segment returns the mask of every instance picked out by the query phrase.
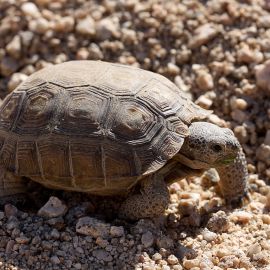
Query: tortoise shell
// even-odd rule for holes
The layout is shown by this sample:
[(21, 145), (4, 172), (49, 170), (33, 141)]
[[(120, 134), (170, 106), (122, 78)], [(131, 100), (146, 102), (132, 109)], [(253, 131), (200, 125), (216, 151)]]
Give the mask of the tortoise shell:
[(28, 177), (48, 187), (68, 190), (83, 191), (103, 195), (123, 194), (131, 187), (144, 175), (150, 174), (158, 170), (179, 151), (188, 132), (188, 126), (192, 121), (203, 119), (209, 112), (199, 107), (186, 98), (180, 90), (165, 77), (133, 67), (98, 61), (71, 61), (42, 69), (33, 74), (6, 97), (0, 108), (0, 159), (3, 166), (17, 175)]

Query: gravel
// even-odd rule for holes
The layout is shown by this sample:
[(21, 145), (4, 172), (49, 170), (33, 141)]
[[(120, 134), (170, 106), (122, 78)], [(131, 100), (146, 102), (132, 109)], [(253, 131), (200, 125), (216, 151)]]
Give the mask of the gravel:
[[(153, 220), (142, 220), (132, 223), (117, 219), (111, 203), (97, 198), (87, 198), (59, 191), (56, 195), (49, 194), (40, 207), (6, 204), (0, 211), (0, 269), (133, 269), (137, 270), (168, 269), (217, 270), (228, 269), (267, 270), (270, 264), (270, 190), (268, 185), (270, 180), (270, 42), (270, 2), (266, 0), (240, 1), (230, 0), (211, 0), (207, 1), (189, 0), (150, 1), (130, 0), (125, 1), (47, 0), (2, 0), (0, 6), (0, 94), (2, 99), (30, 75), (41, 68), (73, 59), (83, 59), (102, 60), (136, 66), (162, 74), (171, 80), (199, 105), (215, 112), (208, 120), (213, 123), (233, 130), (243, 146), (248, 163), (250, 190), (249, 194), (250, 200), (245, 200), (240, 208), (233, 209), (226, 205), (219, 192), (217, 185), (218, 177), (212, 172), (182, 180), (170, 186), (170, 204), (164, 216)], [(47, 190), (40, 189), (41, 194), (47, 194)]]

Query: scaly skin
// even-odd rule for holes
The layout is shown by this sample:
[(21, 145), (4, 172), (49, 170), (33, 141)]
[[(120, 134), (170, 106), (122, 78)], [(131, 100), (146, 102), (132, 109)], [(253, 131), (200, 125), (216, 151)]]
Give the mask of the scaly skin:
[(247, 190), (247, 181), (248, 175), (247, 166), (245, 156), (241, 148), (240, 148), (236, 158), (232, 163), (226, 166), (224, 166), (216, 167), (217, 173), (218, 171), (220, 177), (219, 186), (224, 197), (229, 203), (235, 201), (236, 201), (246, 194)]

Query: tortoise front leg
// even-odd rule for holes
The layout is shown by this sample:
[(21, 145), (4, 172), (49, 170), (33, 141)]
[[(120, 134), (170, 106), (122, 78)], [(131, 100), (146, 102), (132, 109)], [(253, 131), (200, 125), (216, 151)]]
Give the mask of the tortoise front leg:
[(247, 190), (248, 181), (247, 180), (248, 176), (247, 165), (244, 153), (243, 152), (242, 148), (240, 148), (236, 157), (233, 163), (230, 164), (225, 166), (217, 167), (216, 169), (220, 177), (219, 186), (224, 197), (228, 202), (236, 201), (240, 199), (246, 194)]
[(122, 204), (119, 211), (119, 217), (124, 219), (135, 220), (142, 218), (152, 218), (163, 214), (165, 210), (169, 203), (169, 194), (166, 182), (165, 184), (163, 175), (157, 174), (152, 174), (154, 175), (147, 176), (140, 181), (141, 186), (139, 194), (131, 194)]

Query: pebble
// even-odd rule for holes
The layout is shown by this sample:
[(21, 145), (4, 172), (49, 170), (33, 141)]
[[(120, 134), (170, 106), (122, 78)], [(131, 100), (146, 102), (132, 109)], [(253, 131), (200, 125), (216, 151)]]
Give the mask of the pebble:
[(60, 258), (59, 260), (58, 256), (52, 256), (50, 259), (53, 264), (57, 265), (61, 263)]
[(124, 236), (124, 230), (123, 226), (111, 226), (110, 231), (110, 235), (113, 237), (120, 237)]
[(208, 242), (214, 241), (217, 237), (217, 234), (206, 229), (202, 231), (202, 235), (204, 240), (206, 240)]
[(102, 249), (95, 249), (93, 252), (93, 256), (97, 258), (98, 260), (102, 261), (109, 262), (113, 260), (112, 256), (106, 251)]
[(110, 225), (98, 220), (94, 218), (88, 217), (87, 216), (79, 219), (76, 225), (76, 232), (84, 235), (88, 235), (93, 237), (95, 238), (99, 237), (106, 238), (109, 236), (110, 232)]
[(266, 163), (268, 165), (270, 165), (270, 145), (261, 144), (257, 150), (256, 151), (256, 155), (257, 159), (262, 161)]
[(194, 32), (194, 34), (190, 42), (189, 46), (192, 48), (196, 48), (202, 45), (206, 44), (212, 39), (217, 36), (219, 32), (215, 26), (207, 23), (197, 28)]
[(95, 23), (93, 19), (89, 16), (87, 16), (87, 17), (78, 21), (76, 27), (76, 31), (80, 34), (86, 35), (89, 36), (94, 36), (96, 34)]
[(56, 197), (52, 197), (54, 196), (50, 197), (48, 201), (43, 207), (39, 209), (38, 214), (40, 216), (47, 218), (54, 218), (62, 216), (67, 212), (67, 206), (60, 200)]
[(264, 141), (264, 145), (266, 145), (270, 146), (270, 129), (268, 130), (267, 130)]
[(21, 237), (17, 237), (15, 240), (17, 243), (22, 244), (28, 244), (30, 241), (30, 239), (24, 236), (19, 236)]
[(22, 4), (21, 9), (25, 15), (30, 16), (34, 18), (37, 18), (41, 16), (40, 12), (38, 8), (34, 3), (30, 2), (27, 2)]
[(5, 213), (2, 211), (0, 211), (0, 221), (4, 219), (5, 217)]
[(213, 79), (211, 74), (208, 73), (204, 71), (200, 71), (197, 76), (196, 78), (196, 82), (199, 88), (204, 91), (208, 91), (213, 89), (214, 85)]
[(219, 211), (217, 212), (212, 214), (212, 215), (208, 221), (207, 224), (207, 228), (212, 231), (217, 232), (224, 232), (228, 230), (229, 228), (229, 219), (225, 212), (223, 211)]
[(112, 37), (119, 37), (119, 26), (118, 22), (112, 20), (108, 18), (105, 18), (101, 20), (96, 24), (97, 33), (96, 33), (98, 38), (101, 40), (106, 40), (111, 38)]
[(270, 94), (270, 60), (269, 60), (264, 63), (264, 64), (257, 67), (255, 75), (256, 75), (256, 82), (257, 86), (261, 88), (266, 91), (266, 93)]
[(170, 265), (174, 265), (178, 263), (178, 261), (177, 257), (172, 254), (173, 255), (170, 255), (167, 259), (167, 260)]
[(17, 71), (19, 68), (19, 62), (14, 59), (14, 58), (7, 56), (4, 56), (0, 62), (0, 74), (4, 75), (5, 76), (9, 76), (13, 73)]
[(251, 257), (251, 258), (256, 254), (257, 254), (262, 251), (261, 247), (259, 243), (256, 243), (252, 245), (248, 248), (247, 252), (247, 256)]
[(145, 248), (148, 248), (152, 246), (154, 242), (154, 237), (152, 233), (153, 232), (147, 231), (149, 232), (144, 233), (141, 238), (141, 242)]
[(5, 204), (4, 209), (6, 217), (9, 218), (12, 216), (16, 217), (18, 213), (18, 210), (14, 205), (10, 204)]
[(19, 35), (15, 35), (12, 40), (8, 43), (6, 47), (6, 51), (8, 52), (11, 57), (15, 58), (19, 58), (21, 54), (21, 48), (22, 50), (21, 44), (21, 40)]
[(258, 63), (262, 62), (264, 57), (262, 53), (260, 51), (252, 50), (247, 46), (244, 46), (244, 47), (238, 50), (237, 53), (237, 58), (239, 62), (250, 63)]
[(253, 214), (250, 213), (245, 211), (237, 211), (233, 212), (230, 216), (230, 220), (234, 222), (239, 222), (245, 224), (249, 222), (253, 217)]
[(202, 95), (194, 102), (198, 105), (204, 108), (205, 109), (210, 109), (211, 105), (212, 107), (213, 102), (212, 100), (204, 95)]

